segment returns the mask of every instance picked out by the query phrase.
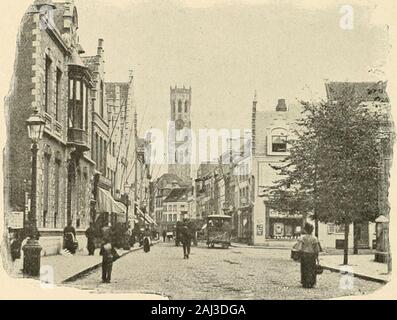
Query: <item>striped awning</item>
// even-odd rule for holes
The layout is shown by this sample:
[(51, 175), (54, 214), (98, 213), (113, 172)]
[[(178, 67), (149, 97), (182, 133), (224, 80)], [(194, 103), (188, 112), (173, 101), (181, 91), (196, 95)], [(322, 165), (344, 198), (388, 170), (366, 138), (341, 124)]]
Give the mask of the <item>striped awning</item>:
[(120, 214), (124, 214), (128, 211), (127, 210), (125, 205), (119, 202), (115, 201), (110, 192), (104, 189), (100, 188), (99, 187), (98, 193), (98, 197), (96, 207), (97, 212), (104, 212)]
[(146, 220), (149, 224), (155, 224), (153, 225), (157, 226), (157, 223), (151, 218), (149, 214), (147, 214), (143, 213), (141, 209), (137, 205), (137, 210), (140, 216)]

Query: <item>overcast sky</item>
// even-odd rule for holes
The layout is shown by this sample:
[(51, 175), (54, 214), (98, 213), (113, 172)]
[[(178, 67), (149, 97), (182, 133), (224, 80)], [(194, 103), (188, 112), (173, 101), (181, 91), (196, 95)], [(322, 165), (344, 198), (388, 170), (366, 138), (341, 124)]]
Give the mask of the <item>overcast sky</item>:
[[(106, 58), (106, 81), (128, 81), (128, 69), (135, 69), (136, 99), (140, 123), (143, 122), (141, 133), (152, 126), (163, 129), (170, 113), (169, 96), (170, 85), (191, 86), (193, 94), (192, 111), (192, 128), (250, 128), (251, 102), (256, 89), (258, 93), (259, 109), (274, 108), (278, 98), (287, 98), (287, 104), (296, 103), (296, 99), (307, 99), (324, 96), (324, 79), (337, 81), (350, 80), (355, 81), (378, 80), (369, 70), (384, 63), (388, 51), (386, 27), (373, 25), (371, 14), (375, 6), (361, 7), (354, 5), (354, 30), (344, 30), (339, 27), (340, 5), (333, 1), (328, 6), (308, 5), (303, 0), (298, 7), (287, 1), (247, 1), (243, 2), (207, 1), (181, 1), (75, 0), (79, 14), (80, 40), (88, 55), (96, 54), (97, 38), (103, 38)], [(17, 29), (11, 31), (11, 36), (6, 51), (13, 58)], [(20, 21), (23, 11), (13, 10), (5, 18), (7, 22)], [(30, 1), (20, 0), (25, 9)], [(9, 63), (6, 70), (10, 72), (13, 63)]]
[(131, 68), (135, 69), (136, 97), (140, 121), (146, 109), (143, 129), (152, 126), (162, 127), (169, 116), (169, 85), (192, 86), (193, 93), (193, 128), (241, 128), (250, 126), (250, 111), (253, 94), (257, 89), (260, 108), (273, 108), (278, 98), (286, 98), (288, 103), (295, 103), (296, 99), (324, 96), (324, 79), (337, 80), (377, 80), (368, 72), (370, 68), (384, 63), (387, 43), (385, 28), (377, 27), (370, 23), (372, 7), (354, 7), (354, 30), (344, 30), (339, 27), (340, 5), (334, 4), (323, 8), (288, 4), (276, 4), (282, 2), (254, 2), (247, 4), (216, 2), (212, 6), (205, 2), (134, 1), (78, 0), (81, 42), (88, 53), (95, 53), (97, 38), (102, 37), (105, 41), (107, 80), (125, 81)]

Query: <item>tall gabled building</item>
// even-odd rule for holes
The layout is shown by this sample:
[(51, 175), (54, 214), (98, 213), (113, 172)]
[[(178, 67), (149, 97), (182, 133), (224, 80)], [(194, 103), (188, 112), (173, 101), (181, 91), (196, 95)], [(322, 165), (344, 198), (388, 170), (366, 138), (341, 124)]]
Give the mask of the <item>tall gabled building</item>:
[(30, 208), (31, 166), (31, 143), (28, 136), (26, 121), (35, 111), (45, 122), (43, 138), (39, 143), (37, 167), (37, 226), (41, 234), (40, 242), (43, 248), (43, 255), (58, 253), (61, 249), (62, 230), (69, 221), (75, 226), (80, 244), (84, 248), (85, 237), (84, 232), (90, 221), (90, 206), (92, 195), (92, 187), (91, 180), (94, 174), (95, 164), (91, 157), (91, 126), (92, 116), (91, 111), (94, 84), (92, 74), (80, 57), (84, 50), (79, 42), (77, 33), (79, 22), (77, 9), (72, 1), (62, 3), (36, 0), (25, 13), (22, 19), (18, 36), (13, 79), (10, 92), (6, 100), (7, 131), (8, 137), (5, 160), (5, 181), (6, 197), (5, 210), (8, 218), (15, 212), (23, 212), (25, 227)]

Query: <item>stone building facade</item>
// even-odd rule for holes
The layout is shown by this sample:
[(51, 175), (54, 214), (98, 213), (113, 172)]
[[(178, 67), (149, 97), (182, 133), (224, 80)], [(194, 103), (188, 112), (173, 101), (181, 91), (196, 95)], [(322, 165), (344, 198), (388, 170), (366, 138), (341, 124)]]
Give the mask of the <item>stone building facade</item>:
[(90, 219), (91, 182), (95, 165), (91, 158), (90, 150), (91, 146), (90, 133), (92, 98), (91, 90), (93, 85), (90, 72), (79, 57), (84, 51), (78, 40), (77, 32), (78, 26), (78, 17), (77, 10), (72, 1), (64, 3), (54, 3), (50, 1), (35, 1), (25, 14), (22, 20), (18, 37), (14, 73), (11, 90), (6, 100), (6, 115), (8, 119), (8, 140), (5, 159), (6, 171), (6, 215), (16, 211), (24, 211), (26, 221), (29, 210), (30, 196), (31, 156), (26, 121), (35, 110), (45, 122), (43, 138), (39, 144), (37, 171), (37, 222), (41, 237), (40, 241), (43, 247), (43, 254), (57, 253), (61, 249), (62, 229), (70, 220), (76, 228), (80, 242), (84, 246), (83, 230), (88, 226)]
[(185, 181), (191, 181), (191, 168), (192, 144), (190, 136), (191, 124), (191, 116), (192, 94), (191, 88), (178, 88), (176, 85), (174, 88), (170, 87), (170, 97), (171, 113), (169, 129), (168, 158), (168, 172), (177, 175)]

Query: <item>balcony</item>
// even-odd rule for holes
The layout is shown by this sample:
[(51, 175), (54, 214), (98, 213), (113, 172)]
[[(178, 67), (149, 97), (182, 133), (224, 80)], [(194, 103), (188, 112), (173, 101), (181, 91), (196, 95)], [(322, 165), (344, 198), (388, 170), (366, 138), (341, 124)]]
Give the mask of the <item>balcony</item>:
[(91, 150), (90, 149), (88, 145), (88, 134), (83, 129), (75, 128), (69, 128), (68, 131), (68, 144), (74, 146), (79, 152), (83, 152)]

